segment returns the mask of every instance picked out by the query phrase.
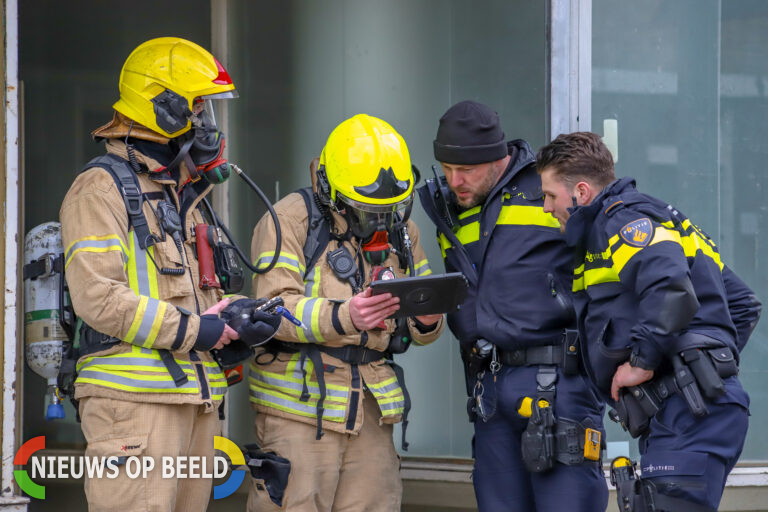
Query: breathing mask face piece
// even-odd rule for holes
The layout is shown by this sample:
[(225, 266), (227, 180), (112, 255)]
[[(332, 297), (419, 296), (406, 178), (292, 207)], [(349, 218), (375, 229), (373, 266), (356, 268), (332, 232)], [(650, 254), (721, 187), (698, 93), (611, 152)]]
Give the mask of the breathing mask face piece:
[(222, 157), (225, 146), (225, 138), (223, 133), (219, 131), (216, 124), (213, 103), (210, 99), (203, 101), (197, 100), (194, 107), (195, 112), (191, 119), (193, 127), (191, 131), (193, 133), (192, 144), (188, 151), (197, 171), (212, 184), (221, 184), (231, 175), (231, 170), (227, 161)]
[(192, 124), (192, 129), (178, 138), (179, 152), (172, 162), (168, 165), (168, 169), (175, 169), (183, 160), (190, 174), (191, 181), (195, 182), (202, 178), (214, 185), (222, 183), (231, 175), (231, 168), (229, 163), (222, 157), (225, 146), (225, 137), (216, 125), (212, 100), (196, 99), (189, 117)]
[(338, 193), (341, 205), (345, 212), (345, 218), (353, 235), (364, 242), (368, 241), (378, 232), (388, 233), (395, 227), (396, 223), (400, 223), (407, 219), (412, 201), (412, 196), (399, 203), (390, 205), (376, 205), (361, 203), (350, 199)]

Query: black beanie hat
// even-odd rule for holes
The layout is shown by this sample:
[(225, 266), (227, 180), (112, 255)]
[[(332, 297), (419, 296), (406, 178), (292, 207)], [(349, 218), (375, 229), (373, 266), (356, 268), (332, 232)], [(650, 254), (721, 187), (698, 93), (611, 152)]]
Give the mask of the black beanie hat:
[(508, 155), (508, 151), (504, 133), (501, 128), (498, 114), (485, 105), (474, 101), (462, 101), (449, 108), (440, 120), (436, 138), (434, 142), (434, 155), (437, 161), (452, 164), (478, 164), (499, 160)]

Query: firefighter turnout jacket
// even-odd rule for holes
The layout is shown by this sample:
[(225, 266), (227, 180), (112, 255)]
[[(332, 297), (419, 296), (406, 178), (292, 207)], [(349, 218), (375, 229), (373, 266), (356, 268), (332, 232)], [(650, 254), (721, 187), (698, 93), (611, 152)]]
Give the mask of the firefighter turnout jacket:
[[(213, 186), (203, 180), (185, 185), (180, 197), (176, 193), (177, 182), (172, 179), (150, 179), (146, 172), (136, 174), (144, 198), (142, 210), (150, 232), (157, 236), (156, 243), (145, 251), (140, 248), (136, 232), (129, 222), (125, 202), (112, 176), (105, 169), (96, 167), (85, 171), (77, 177), (63, 201), (60, 212), (65, 260), (66, 277), (75, 311), (84, 322), (97, 331), (123, 341), (80, 358), (77, 365), (76, 398), (95, 396), (138, 402), (203, 404), (210, 403), (215, 406), (223, 399), (227, 386), (226, 378), (208, 351), (218, 339), (221, 329), (210, 329), (211, 322), (201, 322), (200, 313), (220, 301), (221, 293), (218, 289), (200, 290), (198, 264), (190, 233), (194, 225), (206, 222), (196, 206)], [(170, 234), (163, 237), (155, 212), (158, 201), (165, 197), (163, 187), (168, 189), (182, 220), (184, 244), (178, 249)], [(187, 378), (184, 384), (176, 385), (157, 349), (168, 349)], [(121, 140), (109, 139), (106, 143), (107, 152), (127, 160), (126, 146)], [(161, 164), (136, 150), (136, 162), (151, 171), (161, 168)], [(157, 268), (185, 269), (182, 275), (163, 275)]]
[(535, 167), (535, 157), (529, 145), (523, 140), (508, 141), (508, 151), (511, 158), (507, 168), (483, 205), (479, 205), (458, 214), (458, 225), (451, 230), (439, 214), (426, 186), (419, 188), (421, 201), (427, 214), (437, 227), (437, 235), (447, 272), (462, 272), (470, 282), (468, 298), (459, 310), (448, 315), (449, 326), (465, 349), (479, 339), (485, 339), (505, 352), (533, 346), (553, 345), (560, 341), (565, 328), (573, 327), (574, 317), (572, 301), (570, 297), (572, 252), (565, 245), (556, 219), (543, 211), (543, 197), (540, 180)]
[[(662, 373), (669, 368), (671, 356), (686, 349), (728, 347), (737, 359), (758, 320), (761, 306), (753, 292), (721, 260), (717, 247), (710, 237), (675, 208), (662, 201), (638, 192), (632, 178), (622, 178), (610, 184), (589, 205), (576, 207), (567, 222), (566, 239), (577, 253), (573, 284), (580, 331), (587, 342), (581, 344), (587, 372), (605, 399), (610, 401), (611, 382), (618, 366), (629, 360), (632, 365)], [(748, 406), (748, 398), (739, 385), (726, 382), (726, 394), (720, 400)]]
[[(376, 329), (361, 333), (352, 323), (349, 310), (349, 302), (354, 293), (350, 284), (337, 278), (326, 259), (326, 254), (344, 244), (352, 255), (358, 254), (357, 241), (341, 241), (332, 239), (312, 268), (306, 268), (303, 249), (307, 238), (308, 212), (303, 197), (294, 191), (274, 205), (282, 230), (282, 246), (277, 265), (266, 274), (254, 276), (254, 295), (261, 297), (282, 297), (288, 310), (304, 324), (303, 328), (284, 320), (275, 338), (292, 344), (315, 344), (322, 347), (361, 347), (386, 352), (395, 324), (394, 320), (386, 320), (386, 329)], [(378, 403), (384, 424), (401, 422), (405, 404), (405, 396), (392, 367), (383, 357), (371, 362), (351, 364), (321, 351), (324, 383), (326, 394), (322, 404), (322, 429), (343, 433), (358, 433), (364, 420), (362, 402), (364, 389), (369, 389)], [(309, 358), (303, 359), (299, 352), (270, 352), (268, 347), (259, 350), (250, 367), (250, 399), (257, 412), (283, 417), (310, 424), (316, 424), (320, 389), (313, 362)], [(251, 249), (255, 265), (264, 268), (273, 259), (276, 234), (270, 216), (264, 216), (255, 227)], [(416, 275), (423, 276), (432, 273), (419, 241), (419, 233), (415, 224), (410, 220), (407, 225), (411, 239)], [(408, 319), (411, 341), (422, 345), (431, 343), (438, 338), (443, 328), (443, 319), (429, 332), (421, 333), (412, 319)], [(400, 268), (397, 256), (391, 253), (382, 266), (392, 266), (396, 277), (405, 277), (405, 271)], [(363, 289), (370, 284), (371, 265), (362, 258), (355, 258), (356, 264), (362, 263)], [(347, 224), (342, 216), (333, 211), (332, 216), (338, 233), (346, 232)]]

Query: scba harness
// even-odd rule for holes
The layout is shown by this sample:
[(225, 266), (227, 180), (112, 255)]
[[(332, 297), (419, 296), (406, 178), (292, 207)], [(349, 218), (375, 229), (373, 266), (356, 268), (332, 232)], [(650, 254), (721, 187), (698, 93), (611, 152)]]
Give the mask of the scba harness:
[[(368, 337), (367, 331), (362, 332), (360, 346), (329, 347), (312, 343), (296, 343), (273, 340), (265, 345), (266, 353), (275, 358), (278, 353), (299, 353), (299, 364), (302, 369), (303, 382), (300, 400), (305, 402), (311, 399), (307, 385), (306, 360), (311, 360), (316, 375), (319, 393), (316, 410), (317, 423), (316, 440), (323, 436), (322, 428), (323, 404), (327, 394), (325, 382), (325, 367), (321, 359), (321, 352), (343, 361), (353, 366), (353, 373), (357, 374), (356, 367), (386, 358), (395, 373), (398, 384), (403, 392), (404, 403), (402, 417), (402, 448), (407, 451), (406, 433), (411, 402), (406, 386), (403, 369), (392, 360), (393, 355), (405, 352), (410, 346), (410, 332), (407, 319), (400, 318), (396, 320), (396, 327), (391, 336), (388, 351), (377, 351), (365, 347)], [(350, 236), (334, 233), (329, 211), (323, 206), (310, 186), (296, 191), (301, 195), (308, 213), (308, 225), (303, 250), (306, 271), (303, 276), (305, 281), (332, 240), (337, 240), (339, 247), (327, 253), (326, 260), (338, 279), (349, 283), (355, 294), (361, 290), (364, 278), (361, 274), (364, 264), (358, 251), (358, 262), (342, 243)], [(413, 275), (413, 264), (409, 264), (410, 240), (406, 240), (407, 232), (403, 230), (389, 234), (401, 268)], [(338, 316), (338, 302), (332, 313), (334, 323), (339, 323)], [(262, 361), (257, 357), (256, 364), (268, 364), (272, 361)]]

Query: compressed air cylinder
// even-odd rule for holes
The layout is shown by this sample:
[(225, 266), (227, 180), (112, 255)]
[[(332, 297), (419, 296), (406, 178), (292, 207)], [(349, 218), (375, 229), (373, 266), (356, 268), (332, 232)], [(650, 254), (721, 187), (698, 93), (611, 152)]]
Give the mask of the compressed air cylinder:
[(47, 262), (43, 275), (25, 279), (24, 284), (25, 354), (27, 363), (34, 372), (47, 380), (51, 401), (46, 415), (47, 419), (64, 418), (64, 412), (57, 391), (57, 379), (62, 359), (63, 343), (67, 340), (67, 336), (59, 321), (59, 299), (62, 274), (53, 270), (54, 261), (63, 251), (61, 236), (61, 225), (57, 222), (47, 222), (32, 229), (26, 236), (24, 251), (24, 265), (39, 261)]

